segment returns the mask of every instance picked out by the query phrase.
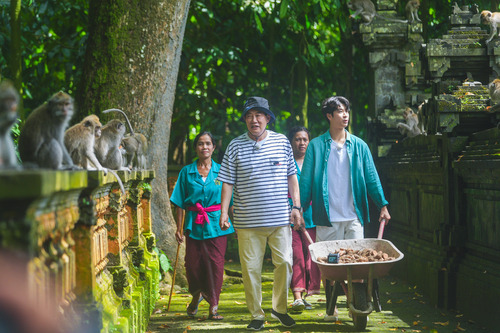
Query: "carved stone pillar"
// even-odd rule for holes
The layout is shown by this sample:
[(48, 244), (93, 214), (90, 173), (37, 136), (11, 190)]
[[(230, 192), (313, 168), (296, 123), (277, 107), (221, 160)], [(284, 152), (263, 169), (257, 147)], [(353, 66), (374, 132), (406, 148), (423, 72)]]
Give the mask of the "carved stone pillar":
[(419, 51), (423, 42), (422, 34), (422, 24), (418, 22), (410, 23), (405, 22), (405, 18), (397, 16), (395, 0), (376, 1), (378, 5), (377, 13), (387, 19), (375, 17), (371, 24), (365, 25), (361, 23), (360, 28), (362, 40), (369, 50), (369, 60), (372, 71), (371, 79), (372, 81), (370, 113), (372, 120), (369, 130), (371, 143), (375, 143), (380, 146), (393, 143), (401, 136), (396, 127), (397, 122), (402, 119), (402, 113), (408, 105), (415, 108), (423, 99), (419, 91), (424, 83), (422, 71), (422, 65), (419, 56)]

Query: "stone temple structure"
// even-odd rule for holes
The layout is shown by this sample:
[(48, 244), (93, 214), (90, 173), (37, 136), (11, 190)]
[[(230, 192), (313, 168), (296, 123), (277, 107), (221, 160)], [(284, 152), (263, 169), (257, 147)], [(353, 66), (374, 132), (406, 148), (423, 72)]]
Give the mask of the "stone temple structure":
[[(405, 254), (405, 259), (393, 272), (422, 288), (433, 303), (439, 307), (459, 310), (484, 325), (492, 328), (496, 325), (495, 320), (500, 314), (498, 303), (500, 294), (500, 113), (490, 100), (488, 85), (493, 79), (500, 78), (500, 38), (496, 37), (489, 43), (485, 42), (489, 34), (486, 26), (481, 25), (479, 10), (475, 5), (460, 7), (455, 5), (449, 18), (450, 28), (441, 38), (424, 41), (422, 35), (423, 23), (394, 22), (375, 18), (370, 25), (360, 24), (359, 32), (363, 42), (369, 51), (369, 61), (372, 73), (370, 110), (372, 117), (370, 132), (373, 138), (370, 142), (374, 155), (378, 155), (377, 164), (392, 218), (385, 235)], [(408, 107), (419, 113), (419, 120), (426, 134), (410, 138), (404, 137), (397, 128), (397, 122), (404, 122), (403, 111)], [(386, 17), (405, 19), (397, 16), (395, 0), (378, 0), (377, 13)], [(376, 235), (377, 223), (371, 223), (367, 235)]]

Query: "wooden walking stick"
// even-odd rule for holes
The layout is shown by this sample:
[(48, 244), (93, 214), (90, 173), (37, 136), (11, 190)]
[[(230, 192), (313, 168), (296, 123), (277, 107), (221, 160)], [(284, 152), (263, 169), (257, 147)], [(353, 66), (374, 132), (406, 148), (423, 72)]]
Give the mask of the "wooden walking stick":
[(300, 230), (303, 232), (307, 239), (310, 244), (314, 244), (314, 242), (311, 237), (306, 228), (304, 227)]
[[(175, 282), (176, 271), (178, 262), (179, 254), (181, 243), (178, 243), (177, 251), (176, 256), (173, 274), (172, 279), (171, 289), (170, 293), (169, 298), (167, 309), (166, 311), (168, 312), (170, 307), (171, 300)], [(183, 235), (183, 229), (184, 221), (184, 217), (182, 218), (181, 229), (181, 235)]]

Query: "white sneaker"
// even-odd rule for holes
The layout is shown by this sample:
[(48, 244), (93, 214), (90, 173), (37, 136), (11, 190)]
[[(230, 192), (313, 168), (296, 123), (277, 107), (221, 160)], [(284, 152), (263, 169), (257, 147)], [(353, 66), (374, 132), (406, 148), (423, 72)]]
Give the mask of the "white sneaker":
[(312, 305), (304, 299), (302, 299), (303, 302), (305, 306), (305, 310), (312, 310)]
[(295, 299), (291, 306), (292, 311), (297, 312), (301, 312), (305, 309), (305, 305), (302, 299)]

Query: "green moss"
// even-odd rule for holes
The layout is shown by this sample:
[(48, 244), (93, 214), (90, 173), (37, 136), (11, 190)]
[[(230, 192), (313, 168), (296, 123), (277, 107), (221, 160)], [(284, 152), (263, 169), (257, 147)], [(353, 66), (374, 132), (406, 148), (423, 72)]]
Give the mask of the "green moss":
[(93, 102), (86, 103), (84, 96), (81, 101), (87, 109), (93, 109), (95, 113), (120, 103), (124, 96), (123, 91), (129, 91), (125, 78), (129, 75), (129, 58), (135, 58), (140, 46), (142, 29), (139, 25), (140, 17), (141, 3), (135, 1), (117, 0), (113, 2), (109, 2), (107, 6), (95, 6), (90, 13), (91, 20), (90, 25), (95, 27), (90, 33), (91, 42), (89, 46), (93, 51), (91, 64), (94, 69), (95, 74), (90, 81), (92, 85), (84, 87), (81, 96), (93, 95)]
[[(389, 276), (379, 279), (382, 307), (382, 312), (371, 312), (366, 331), (381, 333), (420, 331), (425, 332), (450, 332), (459, 326), (469, 333), (485, 332), (481, 325), (472, 323), (456, 312), (438, 311), (424, 298), (418, 286), (410, 285)], [(152, 316), (147, 331), (176, 333), (187, 332), (211, 332), (215, 333), (244, 332), (251, 318), (245, 303), (244, 285), (240, 284), (230, 284), (226, 278), (220, 298), (219, 311), (224, 317), (223, 321), (218, 322), (207, 320), (208, 305), (204, 300), (200, 303), (198, 313), (195, 318), (187, 318), (185, 310), (191, 299), (190, 295), (185, 293), (177, 293), (172, 296), (169, 311), (166, 311), (169, 299), (169, 295), (164, 295), (156, 304), (156, 310)], [(266, 314), (266, 322), (263, 332), (354, 332), (352, 319), (349, 318), (346, 306), (346, 296), (338, 297), (339, 321), (334, 323), (324, 321), (323, 316), (325, 312), (325, 298), (323, 290), (320, 295), (314, 295), (307, 298), (314, 308), (300, 313), (289, 313), (298, 324), (291, 329), (287, 329), (270, 316), (273, 282), (263, 282), (263, 293), (262, 306)], [(271, 278), (273, 268), (271, 263), (264, 263), (263, 276)], [(226, 263), (226, 266), (236, 270), (240, 268), (238, 263)], [(290, 292), (288, 299), (290, 304), (293, 299)]]
[(455, 111), (459, 108), (458, 107), (457, 103), (455, 103), (445, 100), (438, 100), (437, 102), (437, 106), (438, 112), (451, 111)]
[(136, 332), (134, 331), (129, 330), (129, 322), (127, 318), (128, 317), (120, 317), (118, 321), (110, 326), (108, 332), (113, 333), (121, 333)]

